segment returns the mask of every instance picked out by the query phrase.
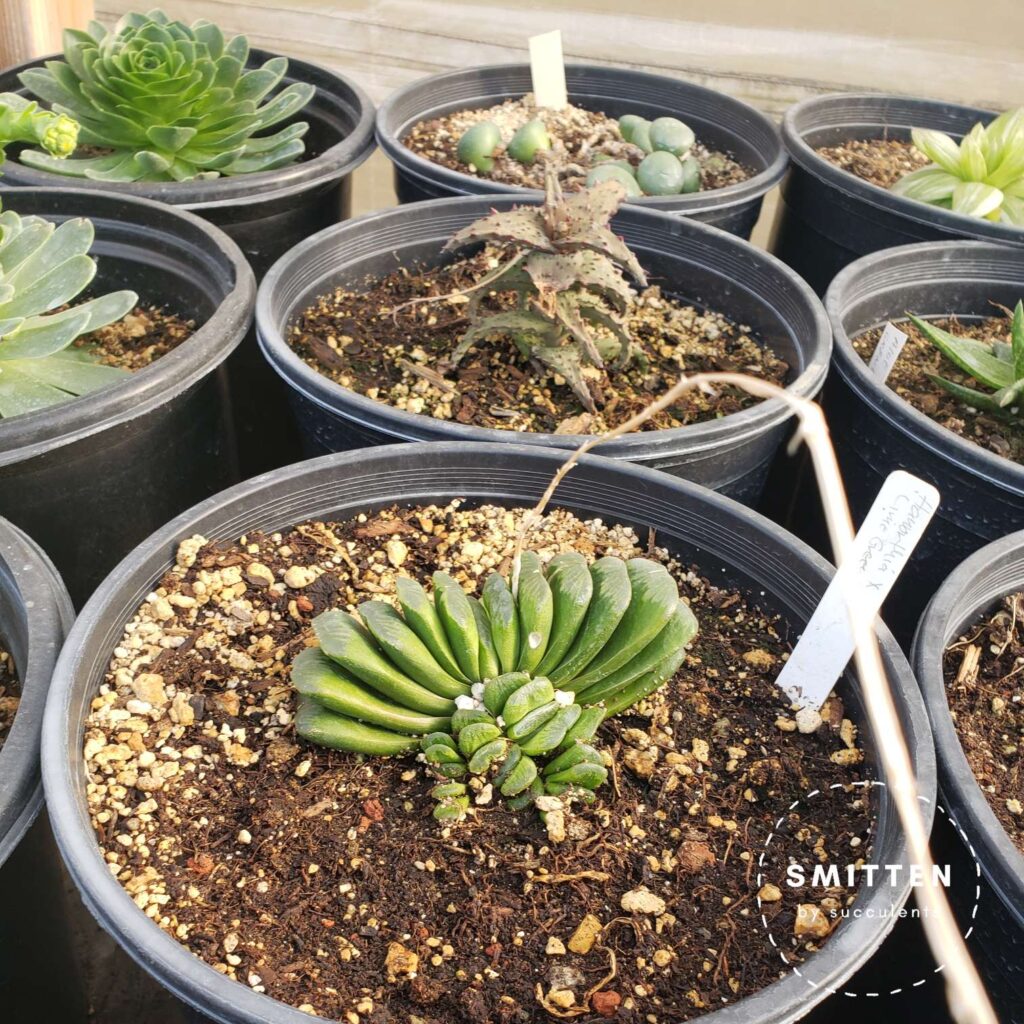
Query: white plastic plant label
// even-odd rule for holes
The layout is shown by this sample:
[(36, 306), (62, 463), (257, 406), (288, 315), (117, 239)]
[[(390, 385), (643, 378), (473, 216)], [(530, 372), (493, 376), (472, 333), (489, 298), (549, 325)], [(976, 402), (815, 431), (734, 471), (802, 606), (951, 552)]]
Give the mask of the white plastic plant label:
[(797, 706), (819, 709), (849, 662), (855, 647), (848, 601), (856, 602), (858, 613), (874, 616), (905, 566), (939, 505), (940, 495), (935, 487), (907, 472), (900, 470), (889, 474), (856, 536), (848, 559), (834, 577), (776, 682)]
[(568, 102), (561, 34), (560, 29), (529, 37), (529, 46), (533, 92), (536, 105), (543, 108), (560, 109), (564, 108)]
[(887, 380), (908, 338), (907, 334), (901, 331), (890, 322), (886, 324), (868, 365), (869, 371), (874, 375), (876, 379), (883, 383)]

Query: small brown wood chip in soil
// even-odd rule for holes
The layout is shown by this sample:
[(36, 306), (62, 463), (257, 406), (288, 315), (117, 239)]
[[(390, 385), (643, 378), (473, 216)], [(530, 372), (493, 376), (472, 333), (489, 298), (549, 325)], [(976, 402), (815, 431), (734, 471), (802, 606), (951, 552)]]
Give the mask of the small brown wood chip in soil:
[(195, 330), (195, 323), (159, 307), (139, 305), (120, 320), (76, 340), (73, 346), (81, 348), (91, 348), (101, 363), (132, 371), (144, 368), (188, 339)]
[[(542, 161), (524, 164), (507, 155), (502, 147), (497, 154), (491, 172), (483, 173), (460, 161), (457, 154), (459, 140), (468, 128), (483, 121), (491, 121), (499, 129), (503, 146), (509, 143), (516, 130), (534, 119), (543, 121), (554, 146), (562, 155), (565, 164), (559, 178), (565, 188), (573, 190), (583, 187), (593, 154), (600, 153), (614, 159), (627, 159), (636, 167), (646, 154), (643, 150), (623, 140), (616, 119), (569, 103), (564, 109), (536, 108), (531, 93), (517, 99), (509, 99), (491, 107), (457, 111), (415, 124), (402, 141), (414, 153), (444, 167), (501, 183), (536, 189), (544, 189), (544, 172)], [(709, 150), (698, 138), (690, 152), (701, 165), (701, 190), (709, 190), (742, 182), (753, 176), (754, 171), (740, 164), (730, 154)]]
[(905, 175), (928, 165), (930, 160), (909, 141), (885, 138), (853, 139), (834, 146), (821, 147), (816, 150), (818, 155), (841, 169), (882, 188), (889, 189)]
[(12, 727), (19, 703), (19, 688), (13, 658), (0, 641), (0, 747), (1, 749)]
[[(433, 269), (401, 268), (355, 292), (343, 289), (324, 296), (300, 315), (287, 334), (288, 342), (308, 364), (344, 387), (404, 410), (469, 425), (514, 431), (581, 434), (598, 433), (622, 423), (647, 406), (685, 373), (738, 370), (784, 385), (790, 369), (763, 340), (716, 311), (702, 311), (673, 299), (655, 286), (645, 289), (626, 320), (640, 356), (627, 367), (584, 368), (599, 414), (587, 413), (567, 383), (542, 366), (523, 358), (511, 339), (479, 342), (455, 369), (447, 362), (468, 324), (463, 313), (466, 297), (458, 294), (487, 273), (489, 256), (485, 253)], [(713, 394), (692, 390), (676, 405), (648, 421), (643, 429), (656, 430), (719, 418), (758, 403), (756, 399), (736, 389), (724, 388)], [(412, 299), (448, 296), (441, 300), (417, 305)]]
[[(1024, 462), (1024, 421), (974, 410), (929, 379), (928, 374), (940, 376), (959, 384), (985, 391), (989, 391), (951, 362), (909, 321), (894, 321), (909, 337), (887, 380), (887, 386), (902, 398), (941, 426), (995, 454), (1019, 463)], [(997, 340), (1010, 343), (1010, 321), (1005, 317), (995, 317), (982, 320), (962, 321), (955, 318), (929, 318), (929, 322), (958, 336), (972, 338), (989, 343)], [(876, 328), (853, 339), (854, 348), (865, 362), (869, 362), (884, 328)]]
[[(861, 778), (854, 730), (834, 697), (816, 731), (801, 732), (773, 682), (790, 647), (788, 625), (680, 564), (651, 537), (556, 510), (531, 537), (541, 558), (571, 548), (591, 557), (647, 553), (668, 565), (699, 618), (701, 631), (681, 672), (655, 698), (603, 727), (598, 741), (614, 755), (614, 773), (595, 804), (569, 816), (565, 841), (552, 842), (534, 811), (515, 813), (483, 791), (468, 822), (444, 827), (432, 819), (431, 781), (415, 758), (367, 759), (306, 745), (293, 734), (288, 664), (310, 639), (310, 619), (330, 606), (353, 610), (360, 599), (393, 593), (398, 573), (424, 580), (440, 568), (474, 589), (491, 570), (509, 568), (521, 511), (449, 506), (393, 509), (345, 522), (305, 522), (276, 535), (250, 534), (235, 544), (186, 539), (175, 564), (129, 624), (92, 708), (85, 735), (89, 805), (99, 844), (112, 871), (145, 914), (218, 971), (285, 1003), (347, 1023), (541, 1021), (569, 1015), (642, 1021), (683, 1020), (750, 995), (787, 970), (760, 923), (762, 911), (791, 963), (800, 961), (824, 942), (853, 891), (789, 888), (784, 877), (789, 858), (811, 866), (868, 854), (873, 819), (860, 790), (840, 788)], [(758, 910), (757, 861), (779, 815), (788, 816), (766, 859), (762, 910)], [(814, 932), (797, 926), (800, 904), (818, 907)], [(828, 795), (786, 810), (813, 788)]]
[(1024, 592), (1007, 596), (997, 609), (985, 615), (945, 651), (944, 672), (950, 709), (960, 741), (972, 770), (994, 813), (1018, 849), (1024, 854), (1024, 676)]

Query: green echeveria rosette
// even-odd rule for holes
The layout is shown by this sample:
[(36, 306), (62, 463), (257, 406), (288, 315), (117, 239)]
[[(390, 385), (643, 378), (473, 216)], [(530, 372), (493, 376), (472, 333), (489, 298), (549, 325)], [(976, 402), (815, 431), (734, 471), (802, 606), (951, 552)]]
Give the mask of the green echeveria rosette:
[(1024, 227), (1024, 107), (1002, 113), (986, 126), (980, 123), (976, 124), (959, 143), (939, 130), (913, 129), (912, 138), (915, 147), (933, 162), (928, 166), (907, 174), (891, 187), (894, 193), (958, 213)]
[(126, 14), (111, 33), (93, 21), (87, 31), (69, 29), (64, 32), (64, 60), (47, 61), (45, 67), (28, 69), (19, 76), (22, 83), (56, 112), (80, 123), (80, 143), (112, 152), (64, 161), (34, 149), (21, 153), (21, 163), (55, 173), (106, 181), (181, 181), (270, 170), (291, 163), (303, 153), (307, 123), (294, 123), (271, 135), (259, 134), (291, 117), (313, 97), (314, 86), (296, 82), (275, 93), (289, 65), (285, 57), (273, 58), (258, 68), (245, 70), (250, 46), (243, 35), (226, 40), (217, 26), (201, 20), (189, 26), (158, 11)]
[(108, 293), (77, 305), (70, 304), (93, 280), (97, 266), (89, 253), (95, 235), (91, 221), (75, 217), (57, 225), (39, 216), (22, 217), (10, 209), (0, 214), (0, 419), (33, 412), (120, 381), (128, 371), (99, 363), (87, 347), (72, 347), (74, 341), (122, 318), (139, 301), (136, 293), (126, 290)]
[(604, 557), (590, 565), (580, 553), (560, 553), (543, 566), (536, 553), (522, 554), (515, 594), (501, 574), (489, 576), (477, 601), (446, 573), (434, 573), (432, 595), (410, 578), (397, 579), (398, 609), (383, 600), (361, 603), (358, 618), (336, 609), (317, 616), (313, 624), (320, 646), (305, 649), (292, 664), (292, 682), (301, 697), (295, 728), (307, 740), (333, 748), (375, 755), (392, 755), (415, 750), (442, 781), (432, 790), (438, 819), (461, 818), (470, 806), (470, 779), (490, 784), (517, 809), (544, 795), (590, 798), (608, 776), (604, 755), (591, 743), (602, 721), (629, 708), (665, 684), (678, 669), (698, 625), (667, 568), (648, 559)]

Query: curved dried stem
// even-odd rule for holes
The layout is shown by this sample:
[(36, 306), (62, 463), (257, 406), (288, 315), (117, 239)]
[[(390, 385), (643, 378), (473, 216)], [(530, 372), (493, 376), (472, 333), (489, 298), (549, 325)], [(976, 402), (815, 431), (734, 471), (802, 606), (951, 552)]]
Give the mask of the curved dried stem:
[[(957, 1024), (999, 1024), (965, 944), (942, 887), (935, 881), (928, 834), (917, 795), (917, 781), (874, 629), (874, 616), (865, 614), (860, 603), (849, 593), (847, 603), (855, 645), (854, 661), (866, 701), (868, 716), (876, 736), (884, 738), (877, 746), (906, 838), (912, 863), (920, 867), (923, 878), (919, 898), (926, 937), (936, 962), (944, 966), (950, 1010)], [(520, 556), (527, 533), (539, 523), (557, 488), (582, 455), (602, 443), (631, 432), (695, 387), (734, 386), (758, 398), (782, 401), (798, 419), (793, 445), (803, 441), (808, 447), (821, 495), (836, 564), (841, 567), (848, 558), (854, 539), (854, 527), (826, 422), (820, 407), (809, 400), (794, 396), (775, 384), (743, 374), (723, 372), (686, 375), (654, 403), (611, 431), (589, 439), (566, 458), (535, 507), (524, 514), (518, 536), (513, 567), (514, 579), (518, 572)]]

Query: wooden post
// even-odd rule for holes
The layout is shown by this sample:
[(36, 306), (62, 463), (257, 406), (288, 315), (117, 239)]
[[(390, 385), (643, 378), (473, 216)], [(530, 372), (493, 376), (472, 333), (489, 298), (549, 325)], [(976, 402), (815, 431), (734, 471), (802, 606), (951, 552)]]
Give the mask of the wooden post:
[(94, 0), (0, 0), (0, 66), (7, 67), (32, 58), (56, 52), (61, 49), (61, 32), (66, 27), (83, 28), (94, 15)]

